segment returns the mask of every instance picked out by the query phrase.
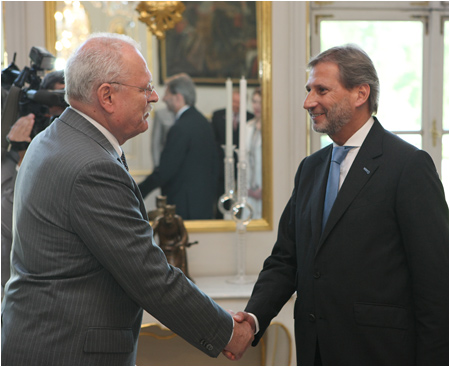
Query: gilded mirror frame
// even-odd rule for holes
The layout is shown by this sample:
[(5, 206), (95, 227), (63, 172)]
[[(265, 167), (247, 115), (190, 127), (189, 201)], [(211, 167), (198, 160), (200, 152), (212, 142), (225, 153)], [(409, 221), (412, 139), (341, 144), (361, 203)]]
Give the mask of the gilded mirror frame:
[[(273, 212), (272, 200), (273, 196), (272, 181), (272, 68), (272, 1), (257, 1), (257, 26), (259, 69), (259, 78), (262, 91), (262, 143), (263, 149), (262, 153), (263, 161), (263, 201), (262, 205), (263, 209), (262, 218), (253, 220), (248, 224), (247, 229), (251, 231), (272, 230)], [(236, 228), (235, 222), (231, 220), (186, 220), (184, 223), (189, 233), (200, 232), (215, 232), (234, 231)], [(55, 54), (56, 31), (54, 19), (54, 14), (56, 10), (56, 1), (45, 1), (45, 8), (46, 40), (46, 47), (51, 53)], [(146, 37), (154, 37), (149, 30)]]

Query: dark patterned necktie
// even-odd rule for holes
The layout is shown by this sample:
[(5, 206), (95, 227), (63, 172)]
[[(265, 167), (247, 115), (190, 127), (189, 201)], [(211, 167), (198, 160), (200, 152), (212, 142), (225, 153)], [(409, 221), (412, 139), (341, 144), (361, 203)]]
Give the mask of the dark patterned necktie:
[(122, 152), (121, 159), (121, 160), (127, 171), (129, 171), (129, 170), (126, 160), (124, 152)]

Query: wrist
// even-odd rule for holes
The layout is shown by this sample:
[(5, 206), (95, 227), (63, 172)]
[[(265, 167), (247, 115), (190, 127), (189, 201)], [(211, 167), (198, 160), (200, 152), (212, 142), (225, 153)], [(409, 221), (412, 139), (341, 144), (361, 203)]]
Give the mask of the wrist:
[(257, 318), (254, 314), (250, 313), (248, 313), (252, 318), (254, 321), (254, 325), (252, 325), (253, 331), (255, 336), (259, 331), (260, 329), (259, 326), (259, 322)]

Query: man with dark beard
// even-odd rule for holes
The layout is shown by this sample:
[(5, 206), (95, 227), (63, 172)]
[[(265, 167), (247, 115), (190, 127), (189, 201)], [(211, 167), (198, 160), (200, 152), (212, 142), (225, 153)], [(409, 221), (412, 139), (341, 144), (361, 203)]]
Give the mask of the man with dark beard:
[(299, 166), (292, 195), (280, 219), (278, 237), (272, 253), (265, 262), (246, 309), (247, 313), (237, 313), (235, 321), (246, 319), (252, 323), (256, 334), (254, 344), (258, 342), (272, 319), (296, 291), (298, 296), (294, 307), (297, 364), (306, 365), (449, 365), (448, 315), (448, 282), (449, 214), (442, 185), (430, 156), (384, 129), (374, 115), (378, 106), (379, 83), (376, 71), (368, 55), (356, 46), (348, 45), (330, 49), (313, 58), (309, 63), (310, 73), (304, 107), (310, 114), (314, 130), (329, 135), (333, 143), (303, 160)]

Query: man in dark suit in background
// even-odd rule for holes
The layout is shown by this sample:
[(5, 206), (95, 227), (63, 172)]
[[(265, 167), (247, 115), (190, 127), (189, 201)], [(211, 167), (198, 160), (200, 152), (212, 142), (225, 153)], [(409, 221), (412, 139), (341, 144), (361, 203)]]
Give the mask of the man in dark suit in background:
[(68, 61), (65, 69), (66, 98), (70, 105), (50, 126), (32, 140), (18, 173), (14, 199), (11, 277), (6, 285), (2, 308), (1, 365), (135, 365), (138, 340), (144, 309), (195, 347), (212, 357), (216, 357), (226, 347), (237, 359), (254, 336), (248, 323), (233, 323), (232, 317), (186, 278), (180, 270), (169, 265), (163, 252), (155, 243), (140, 190), (128, 171), (121, 145), (131, 138), (149, 129), (147, 120), (152, 104), (160, 99), (151, 84), (152, 76), (136, 42), (124, 35), (96, 34), (81, 45)]
[(184, 220), (203, 219), (213, 219), (213, 212), (219, 166), (217, 151), (215, 146), (213, 133), (210, 124), (204, 116), (195, 108), (196, 94), (195, 86), (191, 78), (186, 74), (177, 74), (166, 81), (166, 90), (163, 100), (167, 105), (168, 109), (174, 113), (176, 121), (169, 131), (165, 145), (161, 154), (159, 166), (139, 185), (143, 197), (160, 186), (162, 195), (167, 196), (167, 204), (176, 205), (176, 211)]
[[(298, 365), (449, 365), (448, 257), (449, 239), (449, 213), (442, 185), (430, 156), (384, 129), (374, 116), (378, 106), (379, 83), (376, 71), (368, 55), (356, 46), (347, 45), (326, 50), (309, 62), (310, 71), (304, 108), (309, 112), (315, 131), (328, 134), (334, 143), (304, 159), (299, 166), (292, 195), (280, 219), (278, 238), (271, 254), (266, 260), (246, 309), (250, 314), (238, 313), (235, 321), (256, 319), (255, 331), (259, 330), (254, 343), (258, 342), (270, 322), (293, 294), (297, 292), (294, 314)], [(328, 202), (334, 174), (341, 187), (333, 204)], [(347, 153), (340, 166), (330, 160), (338, 161), (338, 151)]]
[[(217, 147), (219, 159), (219, 177), (216, 198), (215, 202), (216, 204), (225, 191), (224, 184), (225, 186), (224, 169), (224, 160), (225, 154), (222, 146), (226, 144), (226, 109), (221, 109), (213, 112), (212, 121), (212, 126)], [(240, 105), (240, 96), (239, 89), (233, 89), (232, 98), (232, 104), (233, 118), (232, 116), (233, 126), (232, 132), (233, 140), (233, 144), (239, 149), (239, 122), (240, 115), (239, 111)], [(247, 111), (246, 116), (246, 122), (254, 117), (253, 114)], [(222, 219), (223, 215), (220, 211), (216, 211), (216, 219)], [(234, 152), (235, 166), (236, 167), (238, 161), (236, 152)], [(237, 176), (235, 170), (235, 178)]]

